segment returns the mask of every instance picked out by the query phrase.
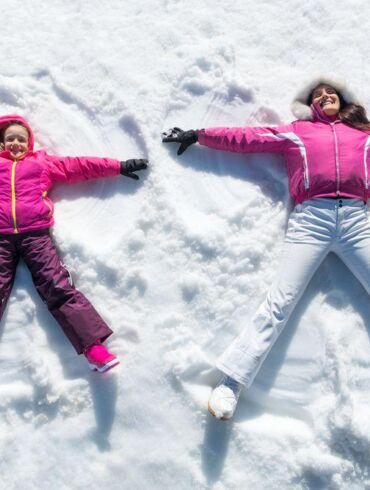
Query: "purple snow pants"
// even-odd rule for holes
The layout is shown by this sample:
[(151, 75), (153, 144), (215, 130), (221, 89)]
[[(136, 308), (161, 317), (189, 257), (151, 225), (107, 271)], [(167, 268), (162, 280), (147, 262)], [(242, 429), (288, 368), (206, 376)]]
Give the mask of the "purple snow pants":
[(0, 236), (0, 320), (2, 316), (13, 285), (17, 265), (20, 257), (24, 260), (31, 273), (33, 281), (39, 294), (51, 313), (59, 324), (79, 355), (97, 340), (104, 340), (113, 333), (104, 321), (84, 295), (75, 288), (70, 275), (59, 256), (48, 229), (11, 235), (4, 234)]

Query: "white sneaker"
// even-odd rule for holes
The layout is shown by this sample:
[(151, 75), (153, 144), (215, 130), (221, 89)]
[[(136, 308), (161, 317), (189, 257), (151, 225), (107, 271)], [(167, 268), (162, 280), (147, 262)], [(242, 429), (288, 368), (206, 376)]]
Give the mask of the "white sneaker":
[(223, 420), (229, 419), (233, 416), (239, 397), (242, 387), (242, 385), (229, 376), (225, 376), (212, 392), (208, 402), (208, 409), (211, 414), (217, 418)]

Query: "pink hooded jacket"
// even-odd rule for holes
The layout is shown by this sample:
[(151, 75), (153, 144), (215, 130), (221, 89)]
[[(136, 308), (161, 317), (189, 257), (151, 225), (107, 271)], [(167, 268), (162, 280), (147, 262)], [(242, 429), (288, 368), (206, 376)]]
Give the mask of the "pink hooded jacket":
[(104, 158), (84, 157), (62, 157), (49, 155), (44, 151), (34, 151), (34, 138), (32, 130), (26, 120), (17, 115), (8, 115), (0, 117), (0, 132), (11, 122), (17, 122), (26, 127), (29, 133), (29, 148), (27, 154), (15, 161), (8, 151), (0, 151), (0, 233), (18, 233), (48, 228), (53, 225), (53, 204), (48, 196), (48, 192), (55, 182), (74, 183), (85, 180), (118, 175), (120, 171), (120, 164), (118, 160)]
[(319, 106), (311, 106), (311, 115), (310, 120), (297, 120), (289, 124), (273, 127), (260, 127), (210, 128), (201, 130), (198, 135), (198, 143), (216, 149), (244, 153), (258, 153), (267, 152), (284, 154), (289, 178), (289, 190), (296, 204), (311, 198), (341, 196), (366, 200), (370, 197), (369, 188), (369, 163), (370, 133), (356, 129), (346, 124), (342, 123), (339, 119), (333, 120), (325, 115)]

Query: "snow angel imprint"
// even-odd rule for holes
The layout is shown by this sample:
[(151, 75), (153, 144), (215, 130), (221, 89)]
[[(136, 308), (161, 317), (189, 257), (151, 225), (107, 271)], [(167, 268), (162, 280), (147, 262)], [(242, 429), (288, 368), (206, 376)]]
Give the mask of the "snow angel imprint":
[(59, 256), (50, 234), (50, 227), (54, 224), (53, 211), (53, 204), (48, 194), (55, 182), (72, 183), (90, 179), (113, 176), (121, 174), (135, 179), (139, 178), (134, 172), (147, 167), (147, 160), (129, 160), (122, 162), (113, 159), (89, 157), (68, 157), (52, 156), (43, 151), (34, 151), (34, 135), (27, 121), (18, 115), (0, 116), (0, 292), (1, 296), (0, 317), (1, 318), (11, 291), (19, 258), (22, 257), (31, 273), (33, 281), (39, 294), (77, 352), (85, 354), (91, 369), (103, 372), (118, 364), (118, 359), (102, 343), (111, 335), (112, 331), (84, 295), (75, 288), (68, 271)]
[(290, 215), (281, 262), (276, 278), (264, 301), (240, 334), (217, 361), (217, 367), (225, 374), (212, 393), (208, 405), (209, 411), (218, 418), (227, 419), (233, 416), (241, 389), (251, 385), (261, 365), (287, 321), (312, 276), (327, 254), (332, 251), (340, 257), (360, 281), (370, 295), (370, 224), (368, 215), (370, 127), (364, 107), (354, 102), (354, 98), (345, 86), (322, 79), (313, 82), (298, 94), (292, 108), (297, 120), (289, 124), (275, 127), (223, 127), (184, 131), (179, 128), (173, 128), (163, 134), (163, 143), (180, 143), (178, 154), (182, 153), (192, 144), (197, 142), (214, 149), (244, 153), (257, 152), (283, 153), (288, 168), (290, 193), (295, 202), (295, 208)]

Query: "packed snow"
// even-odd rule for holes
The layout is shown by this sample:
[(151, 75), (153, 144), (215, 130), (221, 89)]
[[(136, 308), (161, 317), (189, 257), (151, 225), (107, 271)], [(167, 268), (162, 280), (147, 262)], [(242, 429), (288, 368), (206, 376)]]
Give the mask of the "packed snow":
[(36, 293), (28, 270), (21, 262), (9, 305), (1, 324), (0, 361), (0, 489), (32, 490), (263, 489), (357, 490), (370, 489), (370, 389), (369, 298), (359, 283), (336, 257), (330, 254), (316, 273), (293, 316), (272, 351), (250, 390), (242, 394), (233, 422), (218, 422), (207, 413), (207, 398), (220, 375), (212, 364), (246, 323), (265, 296), (278, 264), (291, 203), (282, 157), (270, 155), (237, 155), (195, 146), (178, 158), (174, 145), (161, 144), (160, 132), (176, 125), (184, 129), (232, 125), (271, 125), (293, 120), (289, 106), (297, 90), (320, 73), (344, 79), (370, 110), (368, 59), (369, 3), (365, 0), (254, 1), (138, 0), (134, 1), (1, 0), (0, 9), (2, 20), (0, 94), (1, 114), (18, 113), (26, 117), (34, 129), (38, 146), (60, 155), (91, 155), (118, 158), (149, 158), (150, 166), (138, 182), (121, 177), (56, 187), (51, 194), (56, 203), (54, 235), (65, 263), (72, 269), (76, 283), (115, 331), (108, 345), (119, 357), (122, 365), (103, 376), (90, 372), (83, 356), (78, 357)]

